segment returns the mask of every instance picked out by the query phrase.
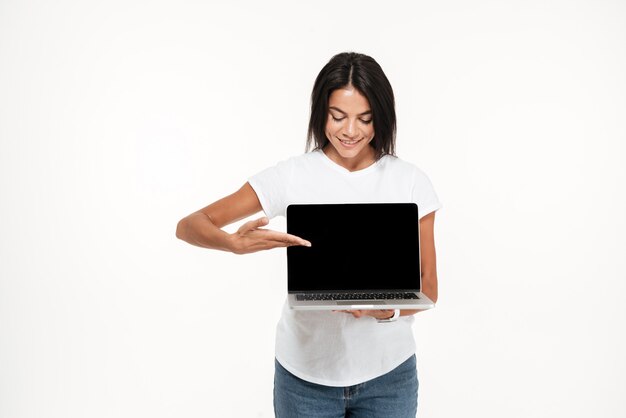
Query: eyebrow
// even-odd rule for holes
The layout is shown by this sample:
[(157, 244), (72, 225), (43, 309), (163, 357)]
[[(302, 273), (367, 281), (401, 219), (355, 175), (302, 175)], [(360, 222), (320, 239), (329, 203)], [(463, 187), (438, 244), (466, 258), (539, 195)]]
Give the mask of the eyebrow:
[[(337, 111), (345, 115), (347, 113), (338, 108), (334, 106), (330, 106), (329, 109), (332, 109)], [(373, 112), (370, 110), (364, 112), (359, 114), (358, 116), (362, 116), (365, 115), (370, 114)]]

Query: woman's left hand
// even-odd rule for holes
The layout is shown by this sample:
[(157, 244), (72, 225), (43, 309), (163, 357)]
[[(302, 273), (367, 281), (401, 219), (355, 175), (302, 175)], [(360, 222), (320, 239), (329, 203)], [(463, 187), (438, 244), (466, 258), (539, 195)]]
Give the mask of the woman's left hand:
[(377, 319), (388, 319), (394, 315), (394, 309), (386, 310), (335, 310), (332, 312), (342, 312), (352, 314), (356, 318), (360, 318), (364, 316), (370, 316)]

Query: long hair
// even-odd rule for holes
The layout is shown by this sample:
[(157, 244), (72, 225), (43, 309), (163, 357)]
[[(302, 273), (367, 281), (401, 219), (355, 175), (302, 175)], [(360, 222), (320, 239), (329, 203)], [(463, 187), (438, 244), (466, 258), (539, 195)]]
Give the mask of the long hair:
[(368, 99), (371, 108), (375, 134), (370, 144), (375, 150), (375, 160), (380, 159), (384, 154), (395, 155), (396, 119), (394, 94), (390, 83), (379, 64), (372, 57), (354, 52), (344, 52), (333, 56), (327, 64), (322, 68), (315, 81), (311, 96), (311, 110), (307, 138), (306, 151), (310, 150), (313, 144), (315, 149), (322, 149), (329, 141), (325, 134), (325, 128), (328, 116), (328, 103), (331, 93), (337, 89), (352, 86)]

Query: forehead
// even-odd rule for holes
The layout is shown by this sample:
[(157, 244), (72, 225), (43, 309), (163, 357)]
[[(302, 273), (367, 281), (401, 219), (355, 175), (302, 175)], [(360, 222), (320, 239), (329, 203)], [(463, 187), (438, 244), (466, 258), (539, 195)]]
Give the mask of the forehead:
[(332, 106), (339, 108), (345, 112), (359, 114), (371, 110), (367, 98), (354, 88), (347, 89), (341, 88), (333, 91), (330, 96), (328, 104), (330, 108)]

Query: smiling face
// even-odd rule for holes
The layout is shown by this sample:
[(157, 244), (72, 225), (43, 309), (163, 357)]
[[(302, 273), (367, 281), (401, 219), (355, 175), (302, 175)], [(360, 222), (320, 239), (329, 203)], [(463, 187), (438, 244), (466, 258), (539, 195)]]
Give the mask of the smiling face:
[(334, 90), (329, 97), (329, 108), (325, 130), (326, 137), (331, 142), (324, 147), (324, 151), (329, 158), (340, 165), (351, 171), (359, 170), (368, 166), (374, 162), (375, 150), (369, 144), (374, 137), (374, 127), (371, 109), (367, 98), (350, 85), (346, 87)]

